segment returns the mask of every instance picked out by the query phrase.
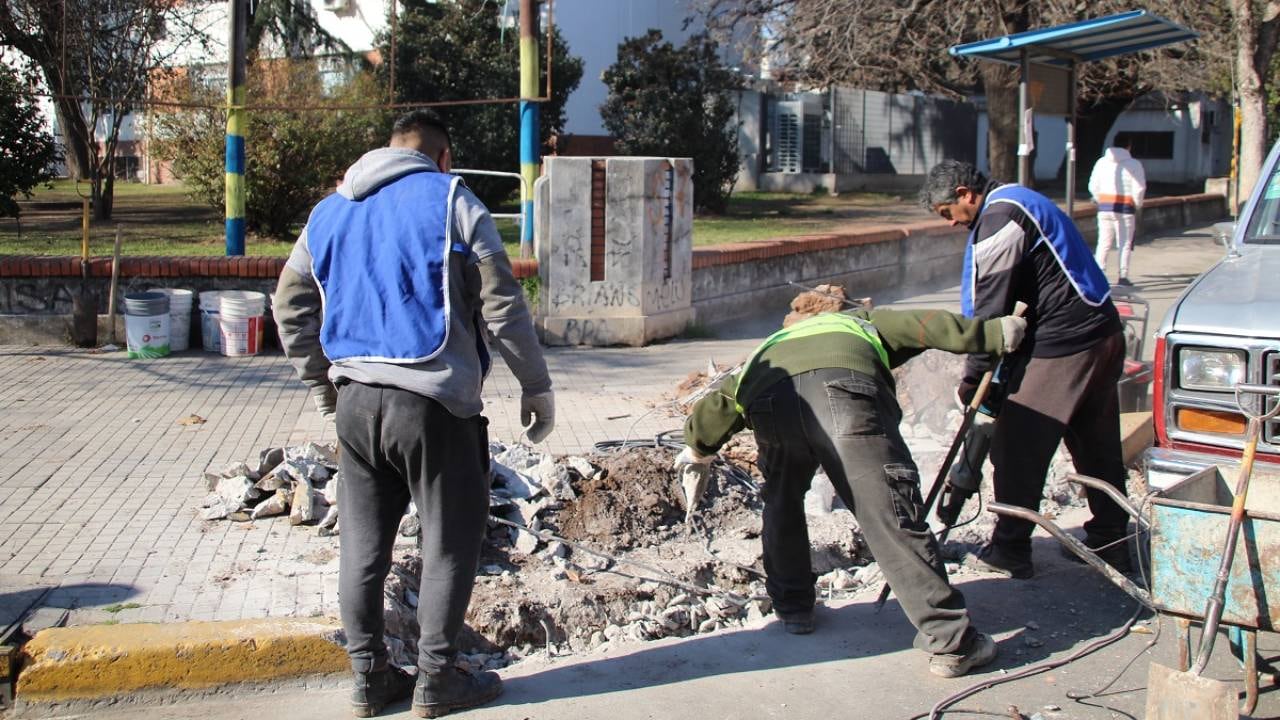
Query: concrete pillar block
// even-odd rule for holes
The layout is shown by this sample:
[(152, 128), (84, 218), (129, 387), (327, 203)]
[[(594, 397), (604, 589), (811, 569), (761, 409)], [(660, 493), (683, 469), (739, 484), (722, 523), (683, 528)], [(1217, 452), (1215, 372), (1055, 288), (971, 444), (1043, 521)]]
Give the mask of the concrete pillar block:
[(535, 225), (540, 235), (537, 242), (541, 288), (539, 295), (539, 328), (547, 345), (640, 345), (680, 333), (693, 321), (692, 292), (692, 221), (693, 209), (692, 160), (685, 158), (632, 158), (555, 157), (546, 159), (546, 180), (537, 187)]

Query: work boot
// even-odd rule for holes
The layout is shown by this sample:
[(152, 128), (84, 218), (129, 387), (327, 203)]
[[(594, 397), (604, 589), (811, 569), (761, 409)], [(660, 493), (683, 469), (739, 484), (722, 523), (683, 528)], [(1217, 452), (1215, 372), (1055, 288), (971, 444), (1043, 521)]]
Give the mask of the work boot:
[(806, 612), (784, 614), (778, 613), (778, 618), (782, 621), (785, 632), (791, 634), (804, 635), (814, 632), (815, 626), (814, 612), (811, 610)]
[(367, 672), (356, 671), (350, 700), (354, 715), (361, 718), (374, 717), (386, 706), (410, 698), (414, 687), (414, 678), (397, 667), (386, 665), (385, 660), (381, 667)]
[(962, 651), (949, 654), (933, 654), (930, 660), (930, 670), (933, 674), (947, 678), (962, 677), (973, 669), (987, 665), (995, 659), (998, 653), (998, 648), (994, 640), (985, 634), (973, 632), (968, 642)]
[(977, 571), (997, 574), (1017, 579), (1026, 579), (1032, 577), (1034, 573), (1034, 567), (1031, 561), (1029, 552), (1023, 552), (1012, 550), (1005, 546), (990, 542), (974, 553), (967, 554), (963, 564)]
[(502, 692), (503, 683), (495, 672), (486, 671), (474, 674), (453, 665), (435, 673), (424, 673), (420, 671), (417, 683), (413, 691), (412, 711), (417, 717), (428, 718), (440, 717), (454, 711), (482, 705), (494, 699)]
[[(1134, 570), (1130, 555), (1127, 539), (1114, 540), (1110, 539), (1101, 539), (1090, 536), (1085, 537), (1084, 544), (1106, 563), (1123, 574), (1131, 574)], [(1061, 551), (1064, 557), (1077, 563), (1085, 564), (1084, 560), (1071, 551), (1066, 545), (1061, 545)]]

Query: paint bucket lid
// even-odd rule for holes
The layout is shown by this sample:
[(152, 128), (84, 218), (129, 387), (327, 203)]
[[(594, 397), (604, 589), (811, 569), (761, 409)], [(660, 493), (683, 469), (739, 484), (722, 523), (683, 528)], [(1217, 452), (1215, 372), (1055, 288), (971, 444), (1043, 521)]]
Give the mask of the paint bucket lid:
[(169, 298), (165, 293), (148, 291), (140, 293), (126, 294), (124, 298), (124, 310), (126, 315), (143, 316), (168, 315), (170, 307)]
[(264, 314), (265, 309), (266, 297), (264, 293), (252, 291), (233, 291), (223, 291), (220, 298), (220, 306), (222, 314), (230, 314), (245, 317), (258, 316)]
[(164, 294), (169, 298), (171, 310), (182, 311), (189, 311), (195, 294), (192, 290), (179, 288), (150, 288), (146, 292), (155, 292)]

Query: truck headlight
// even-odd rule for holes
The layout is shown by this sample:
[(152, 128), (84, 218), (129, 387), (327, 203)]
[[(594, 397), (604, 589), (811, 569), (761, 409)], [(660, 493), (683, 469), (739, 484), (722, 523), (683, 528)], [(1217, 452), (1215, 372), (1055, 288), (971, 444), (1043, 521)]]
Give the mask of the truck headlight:
[(1242, 351), (1196, 348), (1182, 348), (1179, 353), (1179, 387), (1190, 390), (1219, 391), (1229, 391), (1246, 378), (1246, 358)]

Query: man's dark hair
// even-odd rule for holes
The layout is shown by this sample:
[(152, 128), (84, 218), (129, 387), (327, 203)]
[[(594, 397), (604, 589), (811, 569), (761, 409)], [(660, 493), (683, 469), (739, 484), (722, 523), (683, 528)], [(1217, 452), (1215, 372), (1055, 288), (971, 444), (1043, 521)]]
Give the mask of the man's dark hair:
[(940, 204), (956, 202), (956, 189), (961, 186), (970, 188), (979, 193), (983, 193), (989, 180), (970, 163), (956, 160), (943, 160), (935, 165), (929, 172), (919, 194), (919, 202), (927, 210), (931, 212)]
[(441, 134), (447, 144), (451, 146), (451, 137), (446, 123), (437, 112), (431, 109), (415, 109), (400, 116), (395, 122), (392, 129), (392, 136), (416, 132), (425, 138), (429, 137), (433, 131)]

